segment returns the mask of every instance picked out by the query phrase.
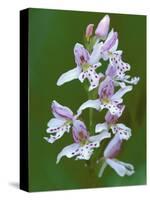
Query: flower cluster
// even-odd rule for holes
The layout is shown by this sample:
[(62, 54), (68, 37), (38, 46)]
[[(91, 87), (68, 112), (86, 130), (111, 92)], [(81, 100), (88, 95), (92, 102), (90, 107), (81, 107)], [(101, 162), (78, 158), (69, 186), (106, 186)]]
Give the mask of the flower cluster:
[[(55, 101), (53, 101), (51, 107), (54, 118), (50, 119), (47, 130), (49, 137), (43, 137), (47, 142), (52, 143), (61, 138), (67, 132), (71, 134), (74, 142), (71, 144), (63, 148), (61, 152), (58, 154), (56, 163), (60, 162), (61, 158), (65, 156), (69, 158), (75, 157), (76, 160), (88, 160), (91, 158), (95, 148), (101, 149), (101, 142), (106, 139), (110, 139), (104, 151), (101, 158), (97, 158), (102, 162), (98, 177), (101, 177), (107, 165), (114, 169), (119, 176), (131, 175), (134, 173), (134, 169), (133, 165), (119, 161), (115, 158), (119, 154), (123, 142), (128, 140), (131, 136), (131, 129), (122, 123), (117, 123), (125, 108), (123, 101), (123, 96), (132, 90), (134, 85), (138, 83), (140, 77), (132, 77), (126, 74), (130, 69), (130, 65), (122, 60), (122, 50), (118, 50), (118, 33), (113, 30), (109, 31), (110, 27), (110, 18), (107, 14), (99, 23), (94, 32), (94, 24), (89, 24), (86, 29), (85, 34), (85, 43), (84, 45), (76, 43), (74, 47), (74, 52), (76, 67), (67, 72), (63, 73), (59, 78), (56, 85), (60, 86), (67, 82), (77, 79), (82, 83), (87, 79), (86, 84), (88, 84), (88, 88), (87, 92), (96, 94), (94, 99), (89, 99), (81, 105), (75, 115), (70, 108), (62, 105)], [(96, 124), (94, 131), (87, 128), (84, 122), (79, 119), (85, 109), (87, 108), (98, 111), (100, 113), (104, 108), (106, 111), (104, 122)], [(107, 69), (103, 73), (100, 66), (102, 66), (101, 62), (106, 62)]]

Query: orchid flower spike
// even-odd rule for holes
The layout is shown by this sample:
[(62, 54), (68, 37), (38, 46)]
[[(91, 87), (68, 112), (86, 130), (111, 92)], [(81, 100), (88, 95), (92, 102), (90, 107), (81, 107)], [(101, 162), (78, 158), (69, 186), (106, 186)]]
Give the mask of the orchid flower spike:
[(101, 39), (105, 39), (107, 36), (109, 29), (110, 23), (110, 19), (109, 15), (105, 15), (102, 20), (101, 19), (95, 31), (96, 36), (100, 37)]
[(117, 115), (117, 116), (121, 114), (120, 105), (123, 101), (122, 96), (123, 98), (123, 95), (132, 90), (132, 86), (127, 86), (123, 88), (120, 88), (115, 94), (114, 91), (114, 84), (112, 80), (108, 75), (100, 84), (98, 92), (99, 96), (99, 98), (95, 100), (89, 100), (85, 102), (79, 107), (78, 112), (80, 112), (81, 113), (84, 109), (89, 108), (93, 108), (99, 111), (103, 110), (105, 108), (109, 110), (112, 115)]
[(74, 123), (79, 115), (76, 115), (74, 116), (72, 111), (67, 107), (63, 106), (62, 105), (55, 101), (53, 101), (51, 108), (52, 108), (52, 112), (55, 118), (53, 118), (47, 123), (48, 127), (46, 131), (48, 133), (50, 133), (50, 137), (44, 137), (45, 140), (50, 143), (54, 143), (55, 141), (59, 139), (63, 136), (65, 132), (69, 132), (72, 124)]
[(117, 133), (109, 143), (104, 151), (104, 156), (103, 161), (104, 161), (101, 168), (99, 172), (99, 177), (102, 177), (104, 171), (107, 165), (114, 169), (117, 174), (122, 177), (126, 175), (129, 176), (130, 176), (134, 173), (134, 169), (133, 165), (132, 165), (128, 163), (122, 162), (118, 160), (115, 158), (118, 154), (120, 151), (123, 140), (126, 140), (126, 135), (118, 133)]
[[(140, 79), (139, 77), (132, 77), (126, 74), (131, 68), (130, 64), (127, 63), (122, 60), (122, 51), (118, 49), (119, 40), (118, 39), (118, 33), (112, 29), (109, 33), (110, 19), (107, 14), (100, 21), (95, 31), (95, 36), (93, 32), (94, 24), (90, 24), (86, 27), (85, 36), (85, 43), (86, 49), (81, 43), (76, 43), (74, 47), (74, 55), (76, 66), (70, 70), (62, 74), (57, 81), (57, 86), (60, 86), (77, 78), (82, 84), (85, 80), (88, 80), (89, 86), (89, 91), (96, 89), (90, 93), (91, 98), (84, 102), (79, 108), (76, 115), (67, 107), (62, 105), (55, 101), (52, 102), (51, 108), (54, 117), (47, 124), (48, 127), (46, 131), (51, 136), (43, 138), (48, 142), (53, 143), (59, 139), (67, 132), (71, 132), (72, 134), (73, 143), (65, 147), (58, 153), (56, 163), (59, 163), (62, 157), (73, 158), (76, 160), (89, 160), (93, 154), (95, 149), (100, 147), (102, 141), (113, 136), (107, 145), (100, 160), (103, 162), (98, 176), (101, 177), (105, 169), (108, 165), (120, 176), (122, 177), (126, 175), (130, 176), (134, 173), (134, 169), (133, 165), (117, 160), (116, 158), (120, 151), (124, 140), (127, 141), (131, 136), (131, 129), (122, 123), (118, 123), (118, 119), (122, 116), (125, 106), (123, 103), (123, 97), (127, 92), (131, 91), (133, 87), (132, 85), (136, 85)], [(91, 136), (86, 127), (83, 121), (79, 120), (79, 117), (86, 108), (92, 108), (98, 111), (107, 110), (105, 117), (104, 123), (98, 123), (95, 127), (95, 135)], [(101, 73), (97, 70), (101, 65), (101, 60), (109, 62), (105, 72)], [(91, 112), (89, 115), (90, 126), (93, 122)]]
[(67, 82), (71, 81), (75, 79), (79, 79), (81, 83), (87, 78), (90, 84), (89, 91), (99, 86), (99, 80), (101, 76), (102, 75), (97, 74), (96, 69), (101, 66), (101, 63), (99, 61), (100, 58), (99, 49), (98, 47), (93, 49), (93, 51), (90, 56), (88, 51), (84, 48), (84, 46), (78, 43), (76, 43), (74, 49), (75, 61), (77, 66), (73, 69), (65, 73), (60, 76), (57, 82), (57, 85), (60, 86)]
[(73, 125), (73, 130), (72, 128), (74, 143), (68, 146), (67, 146), (58, 154), (56, 163), (60, 163), (59, 162), (63, 156), (65, 156), (69, 158), (76, 156), (76, 160), (89, 160), (92, 154), (93, 154), (94, 148), (96, 148), (100, 147), (100, 145), (101, 141), (105, 139), (110, 137), (110, 133), (106, 131), (104, 131), (101, 133), (97, 135), (93, 136), (89, 136), (89, 134), (84, 123), (82, 121), (78, 120), (76, 120)]

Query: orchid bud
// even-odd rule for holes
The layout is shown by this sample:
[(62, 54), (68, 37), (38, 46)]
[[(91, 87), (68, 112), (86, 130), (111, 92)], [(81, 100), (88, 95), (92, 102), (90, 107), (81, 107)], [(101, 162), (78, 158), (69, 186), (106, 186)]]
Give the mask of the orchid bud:
[(101, 21), (99, 23), (95, 31), (95, 33), (97, 36), (102, 38), (105, 39), (107, 35), (109, 30), (110, 20), (109, 16), (107, 15), (105, 15)]
[(94, 24), (90, 24), (86, 27), (86, 31), (85, 35), (88, 40), (92, 35), (93, 33), (93, 30)]

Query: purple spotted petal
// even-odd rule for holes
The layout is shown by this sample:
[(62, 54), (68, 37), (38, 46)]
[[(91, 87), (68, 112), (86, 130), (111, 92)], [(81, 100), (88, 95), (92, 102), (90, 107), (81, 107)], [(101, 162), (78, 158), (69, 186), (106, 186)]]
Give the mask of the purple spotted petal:
[(103, 103), (101, 106), (102, 110), (103, 109), (105, 108), (109, 110), (112, 115), (115, 115), (119, 116), (120, 114), (120, 109), (118, 107), (117, 103), (112, 101), (113, 102), (107, 103)]
[(113, 54), (112, 58), (110, 58), (110, 64), (116, 68), (116, 75), (119, 77), (123, 77), (125, 74), (125, 72), (130, 70), (130, 65), (127, 63), (123, 62), (120, 54), (116, 52), (116, 53)]
[(97, 87), (98, 87), (100, 77), (93, 68), (94, 67), (89, 67), (89, 68), (87, 72), (87, 77), (90, 83), (90, 87), (89, 90), (91, 90)]
[(112, 126), (111, 125), (112, 132), (115, 134), (119, 134), (120, 135), (120, 139), (125, 140), (127, 140), (131, 137), (132, 133), (131, 135), (131, 129), (124, 125), (125, 124), (120, 123)]
[(71, 158), (79, 154), (79, 151), (80, 145), (76, 143), (74, 143), (70, 145), (63, 148), (59, 154), (57, 155), (57, 159), (56, 164), (58, 164), (60, 162), (61, 158), (65, 156), (69, 158)]
[(109, 110), (108, 112), (107, 112), (105, 116), (105, 121), (109, 124), (115, 124), (119, 118), (122, 114), (125, 108), (125, 106), (121, 104), (118, 104), (117, 106), (120, 110), (119, 114), (115, 115), (112, 115)]
[(81, 72), (79, 76), (79, 81), (80, 79), (81, 83), (87, 78), (87, 71), (82, 71), (84, 72)]
[(100, 99), (109, 98), (114, 94), (114, 84), (111, 78), (107, 76), (103, 82), (100, 83), (102, 84), (100, 84), (98, 92)]

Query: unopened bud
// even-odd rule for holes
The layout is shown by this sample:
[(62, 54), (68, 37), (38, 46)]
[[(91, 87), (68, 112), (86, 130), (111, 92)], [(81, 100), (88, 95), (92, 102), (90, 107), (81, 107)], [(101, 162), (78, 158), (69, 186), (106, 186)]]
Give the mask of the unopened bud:
[(93, 32), (94, 24), (89, 24), (86, 28), (86, 33), (85, 34), (86, 38), (90, 38), (92, 36)]
[(109, 16), (107, 15), (105, 15), (101, 21), (99, 23), (95, 31), (95, 34), (100, 37), (104, 39), (105, 39), (107, 35), (109, 30), (110, 20)]

